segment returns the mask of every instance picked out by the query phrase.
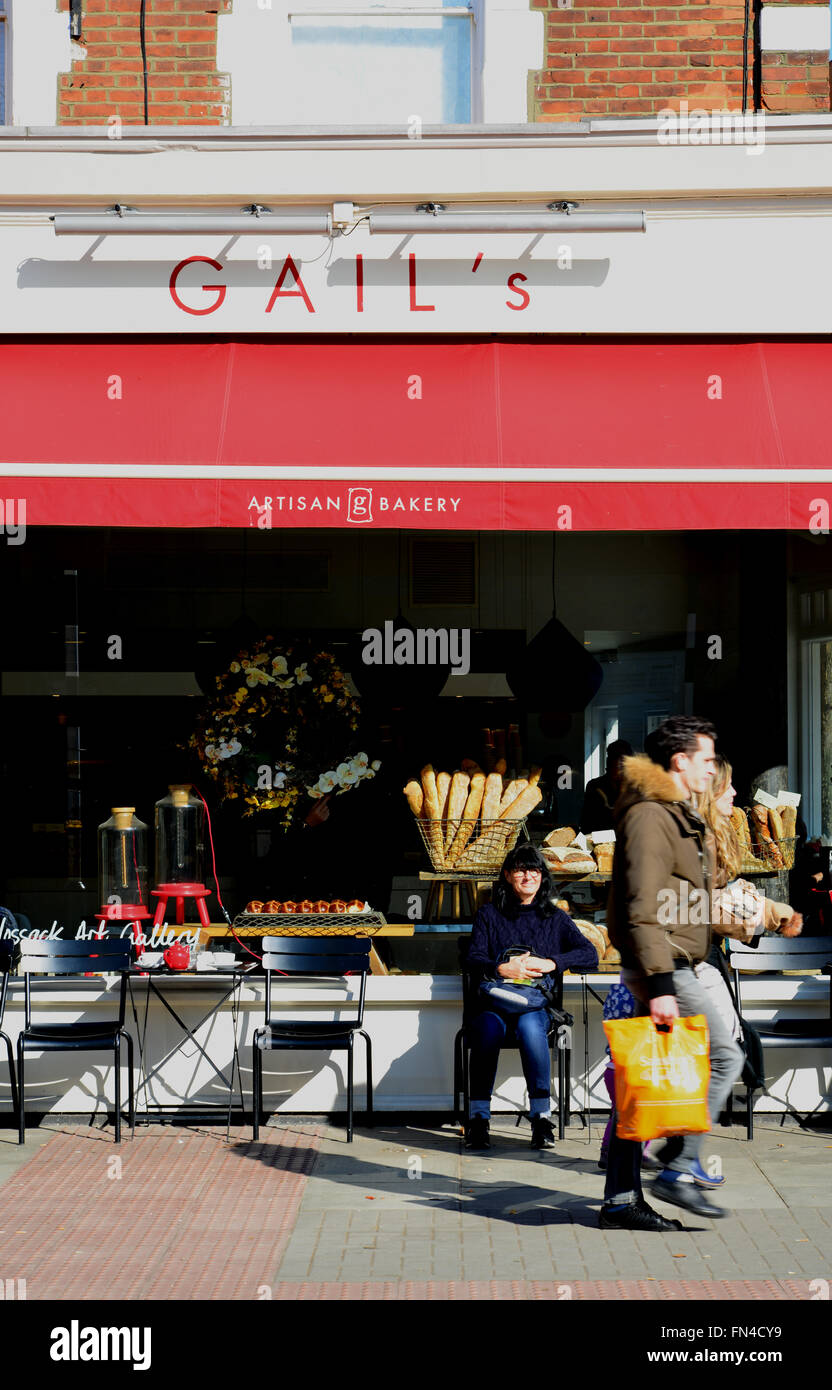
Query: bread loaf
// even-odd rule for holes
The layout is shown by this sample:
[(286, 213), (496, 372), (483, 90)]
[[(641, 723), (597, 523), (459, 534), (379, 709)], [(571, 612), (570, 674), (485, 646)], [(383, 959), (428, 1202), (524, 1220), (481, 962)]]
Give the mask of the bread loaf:
[(593, 923), (583, 919), (573, 919), (576, 926), (586, 938), (594, 947), (597, 953), (599, 962), (603, 959), (607, 946), (604, 937), (599, 929)]
[(421, 783), (424, 796), (422, 822), (429, 844), (431, 858), (435, 868), (440, 869), (444, 866), (444, 849), (441, 826), (441, 810), (438, 793), (436, 775), (432, 766), (428, 764), (421, 771)]
[(611, 873), (615, 849), (615, 842), (606, 842), (594, 846), (594, 855), (598, 868), (599, 872), (606, 874)]
[(785, 843), (782, 848), (785, 868), (790, 869), (794, 867), (797, 808), (790, 805), (782, 805), (777, 808), (780, 815)]
[(768, 822), (769, 815), (768, 808), (758, 804), (752, 807), (750, 812), (749, 821), (755, 852), (774, 868), (780, 869), (784, 867), (782, 855), (779, 848), (772, 839)]
[(520, 820), (526, 817), (542, 799), (542, 793), (538, 785), (527, 785), (527, 788), (519, 793), (506, 809), (501, 812), (500, 819), (513, 820)]
[(562, 827), (551, 831), (544, 839), (543, 844), (547, 846), (566, 846), (572, 843), (576, 837), (573, 827)]
[(509, 781), (504, 790), (501, 798), (500, 807), (500, 817), (502, 817), (504, 812), (521, 791), (528, 787), (528, 780), (524, 778), (518, 778)]
[(404, 789), (404, 793), (407, 799), (410, 809), (415, 817), (419, 818), (422, 813), (424, 796), (421, 784), (412, 779), (406, 785)]
[(610, 945), (603, 958), (603, 964), (621, 964), (621, 957), (619, 951)]
[(470, 784), (470, 776), (464, 772), (458, 771), (453, 774), (449, 793), (444, 840), (445, 853), (449, 850), (457, 831), (464, 810)]
[(468, 795), (463, 812), (462, 818), (451, 845), (445, 856), (446, 867), (452, 868), (461, 856), (473, 833), (475, 822), (479, 818), (484, 794), (486, 778), (484, 774), (480, 772), (472, 775)]
[(451, 774), (444, 772), (439, 772), (436, 777), (437, 791), (437, 797), (439, 805), (440, 815), (440, 819), (444, 821), (447, 816), (447, 804), (450, 790), (451, 778)]
[(745, 812), (740, 807), (734, 807), (731, 814), (731, 821), (735, 831), (743, 859), (752, 855), (751, 839), (748, 822)]
[(489, 775), (486, 780), (481, 813), (483, 822), (495, 820), (499, 818), (503, 788), (501, 775), (495, 772)]

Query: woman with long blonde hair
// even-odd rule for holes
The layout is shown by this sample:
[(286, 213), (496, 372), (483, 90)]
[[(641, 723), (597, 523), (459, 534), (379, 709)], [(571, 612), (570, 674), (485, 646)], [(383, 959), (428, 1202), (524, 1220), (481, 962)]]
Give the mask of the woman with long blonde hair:
[(705, 791), (699, 796), (697, 809), (705, 822), (713, 843), (715, 863), (712, 922), (717, 933), (748, 942), (763, 931), (776, 932), (788, 937), (799, 936), (803, 925), (803, 918), (788, 905), (765, 897), (752, 885), (739, 877), (742, 861), (741, 845), (731, 817), (736, 791), (732, 784), (732, 767), (722, 755), (715, 756), (715, 771)]

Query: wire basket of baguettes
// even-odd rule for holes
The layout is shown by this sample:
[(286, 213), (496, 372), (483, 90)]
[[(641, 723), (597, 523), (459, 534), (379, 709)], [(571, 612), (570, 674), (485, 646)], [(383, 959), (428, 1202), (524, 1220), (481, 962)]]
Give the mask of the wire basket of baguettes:
[(436, 773), (431, 764), (423, 768), (419, 780), (409, 781), (404, 790), (433, 869), (457, 874), (493, 872), (499, 870), (507, 853), (515, 847), (528, 815), (542, 799), (539, 783), (540, 769), (533, 769), (528, 776), (511, 779), (504, 777), (505, 766), (498, 763), (497, 770), (486, 775), (476, 764), (466, 760), (461, 771)]
[(797, 812), (795, 806), (781, 805), (775, 809), (756, 804), (746, 810), (734, 808), (731, 818), (740, 844), (742, 855), (741, 872), (791, 870), (794, 866), (797, 838), (795, 833)]

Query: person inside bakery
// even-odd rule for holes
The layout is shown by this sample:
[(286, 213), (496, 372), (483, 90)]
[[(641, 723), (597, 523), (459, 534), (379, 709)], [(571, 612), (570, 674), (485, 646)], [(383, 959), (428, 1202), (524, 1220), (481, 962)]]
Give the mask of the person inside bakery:
[(621, 787), (623, 758), (633, 754), (633, 748), (628, 741), (619, 738), (607, 746), (605, 773), (601, 777), (590, 780), (586, 786), (579, 828), (583, 834), (590, 835), (595, 831), (614, 829), (613, 811)]
[[(537, 982), (559, 970), (592, 971), (598, 966), (597, 952), (569, 916), (552, 901), (550, 874), (542, 855), (528, 842), (512, 850), (504, 860), (490, 903), (480, 908), (474, 918), (467, 963), (473, 990), (465, 1022), (471, 1054), (469, 1111), (464, 1127), (464, 1144), (467, 1149), (489, 1149), (491, 1099), (502, 1045), (518, 1046), (527, 1087), (532, 1128), (531, 1145), (534, 1149), (552, 1148), (554, 1131), (551, 1123), (549, 1013), (544, 1003), (525, 1008), (520, 990), (536, 988)], [(488, 987), (503, 982), (510, 986), (521, 1011), (490, 994)]]

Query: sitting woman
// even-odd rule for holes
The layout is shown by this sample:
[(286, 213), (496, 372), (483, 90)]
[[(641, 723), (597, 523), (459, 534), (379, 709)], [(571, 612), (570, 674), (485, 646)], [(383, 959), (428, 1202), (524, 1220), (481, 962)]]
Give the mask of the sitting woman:
[(533, 988), (556, 971), (588, 971), (597, 968), (597, 952), (568, 916), (551, 901), (551, 880), (545, 861), (534, 847), (526, 843), (510, 852), (504, 861), (491, 903), (479, 909), (475, 917), (467, 963), (476, 989), (473, 1018), (466, 1020), (471, 1051), (469, 1114), (464, 1133), (464, 1144), (467, 1149), (489, 1149), (490, 1106), (501, 1046), (507, 1042), (518, 1046), (527, 1086), (532, 1127), (532, 1148), (551, 1148), (554, 1134), (551, 1122), (549, 1025), (550, 1017), (544, 1000), (537, 991), (538, 1006), (518, 1011), (480, 988), (489, 982), (522, 983)]

